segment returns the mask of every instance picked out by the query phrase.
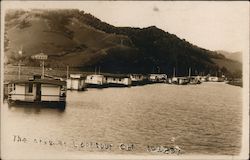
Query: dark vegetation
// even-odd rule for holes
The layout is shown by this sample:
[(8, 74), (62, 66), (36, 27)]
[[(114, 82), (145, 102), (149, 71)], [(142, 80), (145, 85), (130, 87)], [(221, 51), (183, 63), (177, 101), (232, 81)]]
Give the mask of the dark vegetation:
[[(47, 63), (48, 66), (63, 66), (68, 65), (76, 67), (80, 67), (84, 70), (94, 70), (95, 67), (101, 67), (101, 70), (105, 72), (118, 73), (147, 73), (158, 72), (158, 71), (172, 75), (173, 71), (173, 68), (175, 68), (177, 75), (187, 75), (189, 66), (195, 73), (214, 74), (218, 72), (222, 72), (229, 76), (241, 76), (241, 68), (230, 69), (226, 66), (219, 65), (214, 59), (229, 63), (231, 63), (224, 55), (195, 46), (184, 39), (180, 39), (175, 35), (164, 31), (154, 26), (144, 28), (116, 27), (103, 22), (90, 14), (75, 9), (71, 10), (36, 10), (38, 9), (30, 11), (14, 10), (9, 11), (5, 16), (6, 26), (7, 30), (17, 25), (21, 29), (29, 27), (32, 31), (31, 21), (32, 23), (33, 19), (29, 17), (35, 17), (44, 20), (48, 23), (49, 29), (47, 32), (50, 32), (62, 35), (76, 44), (76, 36), (79, 34), (85, 34), (91, 30), (86, 27), (92, 28), (91, 32), (95, 33), (96, 41), (89, 42), (92, 37), (84, 37), (84, 41), (78, 42), (75, 46), (64, 48), (61, 46), (62, 51), (49, 55), (49, 60)], [(73, 23), (73, 19), (77, 20), (76, 24), (81, 30), (76, 33), (69, 26)], [(36, 62), (32, 60), (28, 57), (24, 57), (22, 61), (28, 65), (36, 65)], [(20, 59), (16, 56), (8, 56), (12, 63)], [(112, 39), (105, 39), (101, 42), (97, 41), (101, 36), (112, 37)], [(53, 46), (57, 46), (55, 43), (59, 41), (54, 39)], [(8, 47), (9, 41), (6, 41), (5, 48)], [(11, 40), (7, 35), (6, 40)]]

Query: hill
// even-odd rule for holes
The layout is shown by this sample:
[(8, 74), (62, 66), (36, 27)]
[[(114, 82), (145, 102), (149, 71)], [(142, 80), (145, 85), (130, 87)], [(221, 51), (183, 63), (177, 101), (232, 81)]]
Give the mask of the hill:
[(240, 62), (241, 64), (242, 62), (242, 52), (230, 52), (222, 50), (217, 50), (216, 52), (223, 55), (228, 59), (229, 59)]
[[(201, 72), (215, 74), (218, 70), (222, 69), (226, 72), (233, 72), (241, 69), (240, 65), (235, 65), (229, 69), (230, 64), (235, 63), (219, 53), (207, 50), (194, 45), (183, 39), (178, 38), (177, 36), (164, 31), (154, 26), (143, 28), (117, 27), (110, 25), (83, 11), (75, 10), (39, 10), (35, 9), (30, 11), (18, 10), (9, 10), (5, 16), (5, 64), (15, 64), (21, 59), (24, 64), (29, 65), (38, 65), (39, 63), (31, 59), (30, 56), (42, 52), (46, 53), (50, 57), (46, 62), (46, 66), (55, 67), (64, 67), (68, 65), (81, 68), (86, 71), (93, 71), (96, 66), (100, 66), (102, 71), (116, 73), (150, 73), (160, 71), (171, 75), (174, 67), (178, 75), (187, 75), (189, 66), (198, 73)], [(23, 51), (23, 56), (17, 54), (21, 47)]]

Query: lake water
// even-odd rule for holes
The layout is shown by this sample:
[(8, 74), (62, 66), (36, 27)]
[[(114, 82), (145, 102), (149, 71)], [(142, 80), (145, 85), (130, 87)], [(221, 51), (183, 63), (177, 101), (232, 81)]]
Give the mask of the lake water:
[(74, 155), (82, 155), (95, 153), (99, 153), (105, 155), (124, 154), (145, 155), (165, 155), (164, 153), (158, 152), (148, 152), (148, 146), (161, 146), (170, 147), (177, 144), (182, 150), (182, 154), (186, 155), (201, 154), (211, 155), (215, 154), (220, 155), (235, 155), (239, 154), (241, 147), (242, 93), (242, 88), (221, 83), (208, 83), (210, 82), (199, 85), (190, 85), (182, 86), (163, 84), (156, 84), (126, 88), (87, 89), (88, 91), (79, 92), (75, 91), (67, 91), (67, 103), (64, 111), (58, 109), (48, 108), (41, 108), (33, 106), (17, 106), (9, 107), (6, 102), (1, 108), (2, 128), (2, 154), (6, 157), (31, 157), (65, 155), (64, 157)]

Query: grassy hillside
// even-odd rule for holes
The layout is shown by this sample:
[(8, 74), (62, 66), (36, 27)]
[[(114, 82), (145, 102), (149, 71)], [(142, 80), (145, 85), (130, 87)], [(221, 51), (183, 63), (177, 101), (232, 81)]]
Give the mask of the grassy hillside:
[[(83, 11), (75, 10), (33, 10), (29, 11), (15, 10), (10, 10), (5, 16), (5, 55), (7, 64), (15, 64), (21, 59), (24, 64), (35, 66), (40, 64), (29, 57), (42, 51), (50, 57), (46, 62), (46, 65), (52, 67), (64, 67), (69, 64), (72, 67), (79, 67), (83, 70), (94, 70), (95, 67), (101, 67), (102, 71), (118, 73), (148, 73), (160, 71), (171, 75), (174, 67), (179, 75), (187, 75), (189, 66), (198, 73), (199, 72), (208, 73), (218, 71), (221, 67), (225, 67), (229, 70), (233, 69), (229, 65), (234, 62), (229, 61), (221, 54), (204, 49), (194, 45), (183, 39), (178, 38), (177, 36), (164, 31), (154, 26), (144, 28), (116, 27), (108, 24)], [(21, 56), (16, 53), (23, 47), (23, 55)], [(240, 69), (238, 65), (234, 65), (236, 70)], [(226, 62), (226, 66), (220, 65)]]
[(215, 52), (222, 54), (227, 58), (232, 60), (237, 61), (241, 63), (242, 63), (242, 52), (229, 52), (221, 50), (219, 50)]

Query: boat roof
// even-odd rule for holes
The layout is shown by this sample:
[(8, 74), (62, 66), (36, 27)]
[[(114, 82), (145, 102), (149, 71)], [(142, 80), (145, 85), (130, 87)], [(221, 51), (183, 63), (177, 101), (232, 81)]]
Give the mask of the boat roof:
[(48, 84), (62, 86), (67, 84), (65, 83), (67, 82), (58, 80), (44, 79), (33, 79), (31, 80), (14, 80), (9, 82), (9, 84), (26, 84), (33, 83)]
[(101, 77), (105, 76), (101, 74), (89, 74), (91, 75), (87, 75), (87, 77), (92, 76)]
[(129, 76), (125, 74), (106, 74), (103, 76), (107, 77), (116, 78), (129, 78)]
[(67, 79), (85, 79), (86, 77), (86, 75), (80, 74), (70, 74), (69, 78)]

